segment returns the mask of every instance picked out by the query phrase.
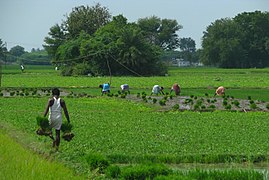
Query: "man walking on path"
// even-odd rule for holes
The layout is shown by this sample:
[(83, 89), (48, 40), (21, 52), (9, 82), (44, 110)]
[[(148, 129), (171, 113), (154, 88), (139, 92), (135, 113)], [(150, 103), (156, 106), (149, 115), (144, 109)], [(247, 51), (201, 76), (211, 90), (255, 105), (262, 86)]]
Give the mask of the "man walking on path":
[(60, 143), (60, 133), (62, 122), (62, 109), (64, 110), (64, 114), (69, 124), (70, 122), (70, 120), (67, 108), (64, 100), (60, 98), (60, 91), (58, 88), (54, 88), (52, 91), (52, 93), (53, 97), (49, 99), (46, 107), (44, 112), (44, 116), (45, 118), (47, 114), (49, 111), (49, 118), (50, 128), (54, 128), (56, 133), (56, 139), (54, 139), (52, 130), (51, 133), (50, 137), (53, 141), (53, 147), (56, 147), (56, 150), (58, 150)]

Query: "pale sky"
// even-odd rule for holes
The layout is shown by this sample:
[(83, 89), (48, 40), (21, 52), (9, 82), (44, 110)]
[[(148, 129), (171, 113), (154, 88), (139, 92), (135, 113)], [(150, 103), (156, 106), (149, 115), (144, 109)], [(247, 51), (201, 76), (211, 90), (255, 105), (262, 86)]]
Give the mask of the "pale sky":
[(96, 1), (88, 0), (0, 0), (0, 39), (7, 44), (8, 49), (17, 45), (24, 47), (26, 51), (30, 51), (33, 48), (38, 48), (42, 49), (43, 40), (48, 34), (50, 28), (57, 23), (61, 24), (62, 20), (65, 20), (65, 15), (69, 14), (72, 10), (72, 8), (83, 5), (93, 6), (99, 2), (103, 6), (107, 7), (110, 13), (114, 16), (121, 14), (127, 18), (129, 22), (135, 22), (140, 18), (150, 17), (154, 15), (162, 19), (166, 18), (175, 20), (184, 27), (178, 33), (179, 37), (190, 37), (195, 40), (197, 49), (201, 47), (201, 40), (203, 33), (210, 24), (216, 20), (227, 17), (232, 18), (243, 12), (252, 12), (258, 10), (263, 12), (265, 11), (269, 11), (269, 0), (94, 0)]

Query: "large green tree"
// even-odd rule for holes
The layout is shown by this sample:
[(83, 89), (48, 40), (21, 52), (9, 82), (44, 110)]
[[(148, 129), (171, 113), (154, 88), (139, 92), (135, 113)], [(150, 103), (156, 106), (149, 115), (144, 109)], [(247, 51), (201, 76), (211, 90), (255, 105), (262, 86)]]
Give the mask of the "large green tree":
[(137, 23), (139, 27), (143, 30), (143, 33), (147, 40), (152, 43), (159, 46), (160, 47), (164, 50), (173, 50), (179, 47), (179, 38), (177, 32), (178, 31), (183, 28), (176, 20), (166, 19), (161, 19), (155, 16), (151, 16), (153, 17), (141, 18), (139, 19)]
[[(51, 57), (52, 57), (53, 63), (57, 63), (59, 59), (59, 55), (58, 48), (65, 43), (69, 43), (75, 39), (79, 38), (80, 34), (84, 32), (91, 35), (95, 33), (95, 31), (109, 22), (111, 18), (111, 16), (107, 8), (101, 6), (98, 2), (96, 5), (91, 7), (87, 6), (81, 6), (73, 8), (72, 12), (68, 15), (61, 25), (57, 24), (51, 27), (47, 37), (45, 37), (43, 46)], [(63, 47), (59, 51), (63, 52)]]
[(162, 50), (157, 46), (152, 44), (145, 40), (143, 33), (139, 27), (134, 23), (127, 23), (127, 19), (121, 15), (114, 17), (112, 22), (101, 28), (96, 32), (93, 38), (83, 44), (82, 48), (82, 55), (84, 56), (88, 55), (88, 61), (92, 69), (92, 73), (97, 74), (109, 75), (111, 73), (114, 75), (148, 75), (163, 74), (167, 71), (161, 62), (159, 56)]
[(202, 40), (202, 44), (201, 61), (206, 65), (213, 65), (218, 67), (231, 68), (240, 68), (263, 67), (269, 67), (269, 52), (267, 48), (268, 47), (269, 31), (269, 12), (264, 12), (256, 11), (254, 12), (246, 13), (242, 13), (231, 19), (228, 18), (217, 20), (213, 23), (207, 27)]
[(191, 62), (192, 63), (196, 61), (197, 61), (195, 53), (196, 53), (196, 46), (195, 42), (192, 38), (188, 37), (190, 38), (180, 38), (179, 43), (179, 47), (181, 51), (181, 58), (184, 58), (182, 59), (187, 60)]
[(65, 34), (62, 28), (58, 23), (50, 28), (50, 32), (48, 33), (49, 35), (45, 37), (44, 42), (45, 44), (43, 46), (48, 53), (49, 56), (52, 57), (52, 61), (54, 62), (55, 61), (55, 57), (58, 47), (65, 42), (66, 39)]
[(109, 12), (108, 8), (104, 7), (103, 7), (98, 3), (94, 6), (90, 6), (92, 7), (86, 6), (81, 6), (73, 8), (72, 12), (68, 15), (66, 20), (64, 23), (65, 29), (68, 33), (69, 38), (74, 38), (79, 36), (81, 31), (83, 31), (87, 33), (88, 34), (92, 35), (101, 27), (107, 24), (111, 19), (111, 15)]

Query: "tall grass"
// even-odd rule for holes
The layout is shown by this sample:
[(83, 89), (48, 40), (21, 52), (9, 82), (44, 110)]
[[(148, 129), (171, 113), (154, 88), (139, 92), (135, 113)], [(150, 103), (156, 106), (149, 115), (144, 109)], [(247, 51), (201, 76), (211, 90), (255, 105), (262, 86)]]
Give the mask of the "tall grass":
[(44, 179), (84, 179), (81, 177), (75, 176), (71, 170), (66, 168), (62, 164), (48, 161), (29, 151), (25, 149), (8, 136), (4, 134), (0, 131), (0, 179), (25, 179), (29, 180)]

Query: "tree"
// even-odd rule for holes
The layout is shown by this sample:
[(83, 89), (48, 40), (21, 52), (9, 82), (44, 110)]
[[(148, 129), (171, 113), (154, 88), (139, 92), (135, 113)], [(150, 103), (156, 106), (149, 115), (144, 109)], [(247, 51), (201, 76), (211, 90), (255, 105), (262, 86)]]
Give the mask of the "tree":
[(29, 52), (24, 53), (21, 57), (22, 60), (23, 58), (23, 62), (24, 64), (39, 65), (50, 65), (51, 63), (50, 64), (50, 59), (48, 55), (47, 51), (43, 50), (38, 50), (39, 49)]
[(93, 38), (88, 41), (83, 43), (81, 50), (83, 56), (89, 56), (88, 61), (90, 65), (92, 74), (96, 74), (109, 75), (111, 71), (115, 75), (149, 75), (164, 74), (166, 70), (161, 62), (159, 57), (161, 50), (159, 47), (152, 44), (145, 40), (143, 33), (139, 27), (134, 23), (127, 23), (127, 19), (121, 15), (113, 17), (113, 21), (101, 28), (95, 33)]
[(243, 13), (238, 15), (232, 19), (227, 18), (223, 19), (217, 20), (209, 26), (204, 34), (202, 41), (202, 48), (201, 56), (202, 62), (206, 65), (212, 65), (225, 68), (246, 68), (261, 67), (265, 67), (269, 66), (269, 53), (266, 48), (269, 35), (268, 28), (269, 30), (269, 13), (267, 12), (263, 13), (259, 11), (249, 13)]
[(81, 6), (73, 8), (72, 12), (67, 17), (66, 21), (63, 24), (65, 28), (65, 29), (68, 33), (69, 38), (71, 38), (78, 37), (81, 31), (83, 31), (88, 34), (92, 35), (101, 27), (105, 25), (110, 21), (111, 17), (111, 16), (108, 9), (109, 8), (103, 7), (98, 3), (96, 5), (91, 7), (87, 6)]
[(180, 38), (179, 45), (182, 55), (180, 56), (185, 60), (187, 60), (191, 62), (192, 63), (197, 60), (195, 55), (196, 49), (196, 45), (194, 40), (189, 37), (190, 38)]
[(12, 47), (9, 52), (10, 54), (14, 56), (19, 57), (25, 53), (25, 52), (24, 48), (18, 45), (13, 47)]
[(145, 37), (149, 42), (159, 46), (160, 47), (164, 50), (172, 50), (176, 49), (179, 45), (179, 39), (177, 34), (175, 33), (179, 30), (182, 29), (182, 26), (178, 24), (176, 20), (166, 19), (161, 19), (155, 16), (151, 16), (153, 17), (139, 19), (137, 23), (138, 25), (143, 31)]
[(57, 24), (50, 28), (49, 36), (46, 36), (44, 40), (45, 44), (43, 46), (48, 53), (49, 56), (52, 57), (53, 62), (55, 59), (55, 57), (58, 47), (65, 42), (66, 38), (65, 39), (65, 34), (61, 26)]
[(7, 49), (5, 45), (0, 38), (0, 60), (5, 58), (5, 54), (7, 53)]

